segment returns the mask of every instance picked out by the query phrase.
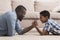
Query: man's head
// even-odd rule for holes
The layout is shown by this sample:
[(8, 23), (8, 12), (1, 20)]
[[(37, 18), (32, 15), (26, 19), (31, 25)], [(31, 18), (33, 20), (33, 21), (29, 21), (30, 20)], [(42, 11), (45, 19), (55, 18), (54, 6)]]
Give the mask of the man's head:
[(50, 18), (50, 14), (49, 11), (45, 10), (43, 11), (41, 11), (40, 14), (40, 19), (42, 23), (44, 23)]
[(15, 10), (17, 15), (17, 17), (21, 22), (26, 13), (26, 8), (24, 6), (20, 5), (18, 6), (17, 6)]

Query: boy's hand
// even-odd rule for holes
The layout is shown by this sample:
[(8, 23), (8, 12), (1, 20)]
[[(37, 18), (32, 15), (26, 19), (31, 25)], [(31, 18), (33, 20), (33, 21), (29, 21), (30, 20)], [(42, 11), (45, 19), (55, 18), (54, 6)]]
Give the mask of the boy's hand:
[(32, 23), (33, 28), (34, 27), (37, 27), (38, 25), (37, 21), (35, 19)]

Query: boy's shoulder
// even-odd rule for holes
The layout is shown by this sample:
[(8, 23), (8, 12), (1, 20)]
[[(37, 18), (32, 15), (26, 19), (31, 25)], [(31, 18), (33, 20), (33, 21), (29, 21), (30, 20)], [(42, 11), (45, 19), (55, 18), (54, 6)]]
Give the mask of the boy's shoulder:
[(56, 21), (52, 19), (48, 19), (47, 23), (55, 23)]

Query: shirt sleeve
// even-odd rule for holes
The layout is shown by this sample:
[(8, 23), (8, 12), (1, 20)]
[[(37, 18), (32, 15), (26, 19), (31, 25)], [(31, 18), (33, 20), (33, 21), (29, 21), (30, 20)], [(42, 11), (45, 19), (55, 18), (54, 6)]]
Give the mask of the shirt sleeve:
[(18, 34), (23, 34), (22, 31), (23, 33), (23, 29), (22, 29), (20, 24), (18, 20), (17, 19), (15, 29)]
[(51, 27), (52, 26), (48, 23), (44, 25), (46, 26), (42, 29), (45, 30), (47, 30), (45, 31), (50, 32)]
[(15, 34), (15, 29), (16, 17), (13, 13), (9, 14), (8, 13), (6, 20), (7, 18), (7, 31), (8, 29), (7, 35), (12, 36)]

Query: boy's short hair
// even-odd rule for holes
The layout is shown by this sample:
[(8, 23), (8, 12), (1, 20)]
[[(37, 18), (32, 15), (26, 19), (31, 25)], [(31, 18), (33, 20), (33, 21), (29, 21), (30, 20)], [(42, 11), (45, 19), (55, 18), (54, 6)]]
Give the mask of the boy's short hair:
[(40, 12), (40, 16), (41, 15), (45, 17), (48, 16), (48, 18), (50, 18), (50, 14), (49, 11), (45, 10), (44, 10)]

